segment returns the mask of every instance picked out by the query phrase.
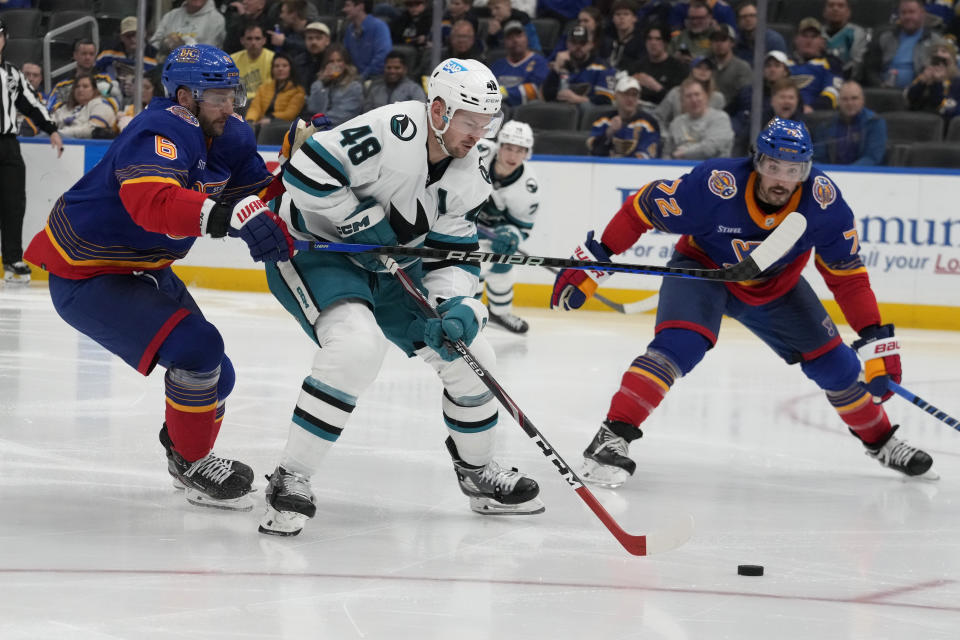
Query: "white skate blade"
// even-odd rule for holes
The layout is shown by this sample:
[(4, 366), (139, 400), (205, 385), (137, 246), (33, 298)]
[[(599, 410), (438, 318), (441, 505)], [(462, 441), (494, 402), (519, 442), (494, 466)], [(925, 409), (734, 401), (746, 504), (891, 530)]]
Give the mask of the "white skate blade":
[(296, 512), (287, 512), (279, 511), (268, 505), (264, 514), (260, 522), (258, 532), (270, 535), (285, 536), (295, 536), (300, 533), (308, 519), (306, 515)]
[(908, 479), (921, 481), (926, 482), (936, 482), (940, 480), (940, 475), (931, 468), (924, 473), (916, 476), (907, 476)]
[(625, 470), (612, 465), (604, 465), (588, 458), (584, 458), (580, 474), (582, 479), (592, 484), (608, 488), (616, 488), (624, 484), (630, 474)]
[(253, 506), (253, 502), (248, 495), (241, 496), (233, 499), (215, 499), (203, 493), (196, 489), (185, 487), (185, 496), (188, 502), (197, 506), (226, 510), (246, 512), (252, 510)]
[(537, 498), (518, 504), (502, 504), (490, 498), (470, 496), (470, 503), (471, 510), (482, 515), (531, 515), (545, 512), (545, 506), (542, 501)]

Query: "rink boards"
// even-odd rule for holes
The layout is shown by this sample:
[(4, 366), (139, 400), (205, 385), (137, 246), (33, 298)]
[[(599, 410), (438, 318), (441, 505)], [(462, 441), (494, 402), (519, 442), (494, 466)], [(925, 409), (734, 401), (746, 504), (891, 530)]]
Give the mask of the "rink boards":
[[(826, 169), (856, 214), (861, 249), (886, 321), (919, 328), (960, 329), (960, 214), (955, 203), (960, 191), (960, 171), (875, 168), (868, 171), (845, 168)], [(566, 257), (589, 229), (601, 230), (626, 196), (652, 179), (681, 177), (693, 165), (669, 161), (642, 162), (537, 156), (530, 162), (539, 179), (540, 206), (537, 225), (523, 250), (536, 255)], [(27, 167), (27, 211), (23, 236), (28, 239), (41, 229), (54, 200), (102, 156), (108, 142), (69, 143), (63, 157), (58, 161), (46, 141), (23, 141), (22, 150)], [(201, 239), (176, 271), (196, 286), (224, 289), (266, 291), (264, 271), (252, 266), (244, 245), (238, 241)], [(519, 266), (515, 302), (522, 306), (546, 307), (553, 276), (543, 268)], [(649, 233), (619, 260), (645, 264), (664, 264), (677, 237), (669, 234)], [(603, 290), (610, 298), (625, 302), (641, 299), (657, 289), (659, 278), (618, 273)], [(813, 266), (808, 266), (806, 275), (822, 299), (830, 300), (829, 292)], [(276, 159), (276, 149), (264, 148), (260, 152), (269, 164)], [(827, 303), (832, 314), (838, 312), (835, 303)], [(592, 309), (606, 309), (591, 300)]]

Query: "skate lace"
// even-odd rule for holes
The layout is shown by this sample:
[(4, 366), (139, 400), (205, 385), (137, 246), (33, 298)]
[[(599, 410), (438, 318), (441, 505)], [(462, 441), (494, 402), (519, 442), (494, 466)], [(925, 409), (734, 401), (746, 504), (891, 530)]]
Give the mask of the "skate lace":
[(494, 490), (498, 489), (504, 494), (508, 494), (512, 492), (518, 481), (522, 478), (522, 474), (515, 469), (504, 469), (496, 461), (492, 460), (483, 468), (479, 478), (481, 485), (490, 485)]
[(615, 435), (607, 429), (602, 429), (600, 440), (600, 445), (597, 449), (598, 452), (604, 449), (612, 450), (616, 454), (626, 457), (628, 456), (628, 443), (624, 438)]
[(285, 471), (280, 474), (280, 483), (283, 493), (303, 498), (308, 501), (313, 497), (309, 487), (309, 480), (304, 476), (289, 471)]
[(204, 477), (220, 485), (233, 473), (232, 462), (218, 457), (211, 453), (205, 457), (198, 461), (194, 462), (184, 475), (190, 477), (198, 473)]
[(907, 444), (906, 442), (897, 440), (894, 437), (895, 443), (889, 451), (887, 456), (888, 464), (892, 464), (901, 467), (905, 467), (917, 449)]

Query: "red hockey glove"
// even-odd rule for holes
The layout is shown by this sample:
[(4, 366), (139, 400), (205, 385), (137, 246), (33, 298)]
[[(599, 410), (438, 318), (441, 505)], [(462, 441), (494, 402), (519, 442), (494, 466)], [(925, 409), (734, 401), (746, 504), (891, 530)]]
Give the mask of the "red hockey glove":
[(894, 324), (887, 324), (882, 326), (872, 325), (864, 328), (859, 332), (860, 338), (851, 344), (864, 364), (866, 385), (871, 394), (880, 402), (884, 402), (893, 395), (893, 391), (889, 389), (889, 381), (900, 384), (902, 371), (899, 353), (901, 348), (899, 342), (894, 336)]
[[(594, 293), (601, 283), (613, 274), (609, 272), (575, 269), (564, 269), (558, 274), (554, 284), (551, 302), (551, 309), (573, 310), (581, 308)], [(594, 239), (594, 231), (590, 230), (584, 243), (575, 249), (572, 258), (578, 260), (584, 260), (609, 262), (610, 258), (608, 250), (602, 243)]]

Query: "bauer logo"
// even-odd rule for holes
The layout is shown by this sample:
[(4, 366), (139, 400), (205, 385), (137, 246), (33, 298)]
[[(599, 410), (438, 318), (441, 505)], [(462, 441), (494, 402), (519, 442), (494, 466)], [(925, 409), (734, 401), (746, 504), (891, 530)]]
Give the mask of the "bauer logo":
[(837, 195), (837, 190), (831, 181), (824, 176), (817, 176), (814, 180), (812, 187), (813, 197), (823, 210), (835, 202)]
[(405, 114), (399, 114), (392, 117), (390, 123), (391, 132), (399, 139), (403, 141), (408, 141), (414, 138), (417, 133), (417, 128), (414, 122)]
[(714, 170), (711, 174), (708, 180), (708, 186), (710, 191), (723, 199), (732, 199), (737, 193), (737, 187), (735, 178), (731, 172)]
[(467, 68), (458, 62), (454, 60), (450, 60), (440, 69), (447, 73), (453, 74), (467, 71)]

